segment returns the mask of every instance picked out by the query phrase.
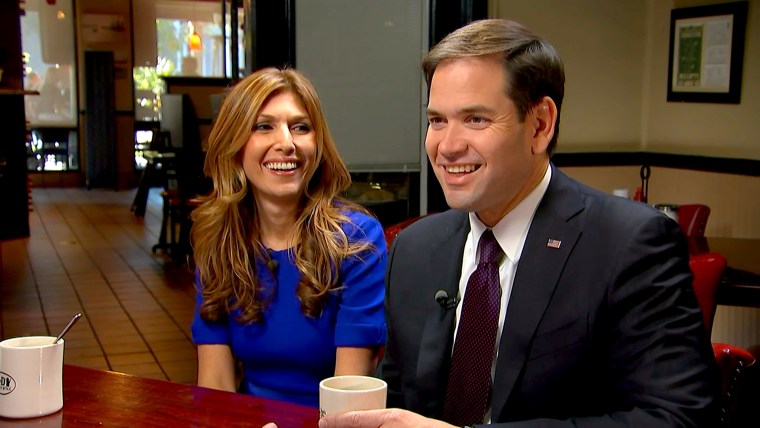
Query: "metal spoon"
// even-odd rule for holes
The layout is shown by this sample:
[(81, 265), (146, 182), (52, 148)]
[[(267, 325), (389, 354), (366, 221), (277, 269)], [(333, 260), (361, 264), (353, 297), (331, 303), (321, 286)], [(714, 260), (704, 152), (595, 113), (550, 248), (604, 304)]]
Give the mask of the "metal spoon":
[(54, 341), (53, 344), (55, 344), (61, 340), (61, 339), (70, 329), (78, 320), (82, 315), (81, 313), (76, 313), (69, 322), (64, 328)]

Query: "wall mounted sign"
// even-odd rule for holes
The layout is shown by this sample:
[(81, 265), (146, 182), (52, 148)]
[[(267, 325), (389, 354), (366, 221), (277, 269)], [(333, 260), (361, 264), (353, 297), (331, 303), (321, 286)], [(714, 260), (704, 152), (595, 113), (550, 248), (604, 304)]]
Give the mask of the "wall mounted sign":
[(675, 9), (671, 11), (667, 101), (722, 103), (740, 103), (742, 73), (748, 4), (744, 1), (687, 8)]

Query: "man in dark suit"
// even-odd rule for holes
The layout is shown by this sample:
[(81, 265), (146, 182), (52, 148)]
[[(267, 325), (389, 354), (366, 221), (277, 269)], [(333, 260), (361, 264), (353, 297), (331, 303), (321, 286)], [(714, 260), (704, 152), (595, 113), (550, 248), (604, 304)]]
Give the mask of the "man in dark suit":
[[(563, 65), (553, 46), (516, 23), (499, 19), (473, 23), (447, 36), (426, 57), (423, 64), (430, 88), (426, 150), (452, 210), (424, 218), (400, 233), (390, 252), (387, 279), (388, 341), (379, 373), (389, 384), (388, 405), (394, 409), (347, 413), (323, 418), (319, 427), (459, 426), (492, 423), (507, 427), (560, 426), (608, 427), (715, 426), (718, 377), (709, 342), (692, 289), (686, 242), (676, 223), (649, 206), (599, 192), (570, 179), (549, 162), (555, 146), (564, 87)], [(468, 350), (486, 356), (487, 397), (473, 417), (452, 416), (451, 407), (476, 405), (478, 393), (465, 393), (482, 362), (465, 363), (465, 376), (455, 378), (454, 360), (470, 361), (467, 349), (457, 349), (456, 343), (466, 340), (465, 314), (472, 286), (468, 278), (480, 269), (480, 240), (491, 232), (503, 254), (498, 260), (496, 325), (490, 326), (483, 307), (475, 316), (477, 333), (494, 329), (493, 354)]]

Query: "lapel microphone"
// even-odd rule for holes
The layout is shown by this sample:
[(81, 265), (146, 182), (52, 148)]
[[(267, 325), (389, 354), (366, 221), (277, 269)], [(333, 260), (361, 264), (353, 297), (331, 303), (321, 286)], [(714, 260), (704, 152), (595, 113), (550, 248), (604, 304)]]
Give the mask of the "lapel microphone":
[(266, 265), (268, 269), (272, 274), (276, 274), (277, 272), (278, 265), (278, 261), (272, 258), (272, 254), (273, 252), (272, 250), (267, 248), (267, 251), (269, 258), (266, 262)]
[(445, 310), (453, 309), (457, 306), (460, 300), (458, 297), (449, 297), (448, 292), (444, 290), (438, 290), (435, 294), (434, 298), (437, 303)]

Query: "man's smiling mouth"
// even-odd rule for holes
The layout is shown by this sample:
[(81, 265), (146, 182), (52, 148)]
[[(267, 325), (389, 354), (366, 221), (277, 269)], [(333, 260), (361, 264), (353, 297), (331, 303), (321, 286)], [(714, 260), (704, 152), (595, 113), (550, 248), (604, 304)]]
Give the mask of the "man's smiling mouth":
[(479, 169), (480, 165), (470, 164), (472, 165), (457, 165), (443, 166), (447, 173), (456, 174), (469, 173), (473, 172), (478, 169)]

